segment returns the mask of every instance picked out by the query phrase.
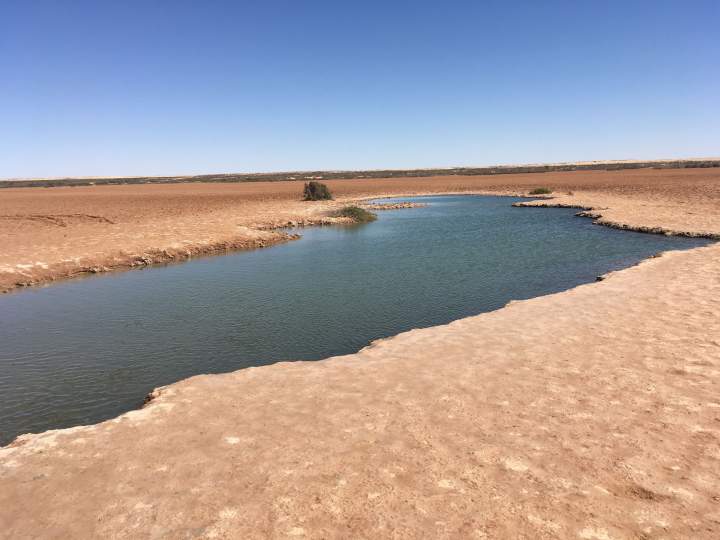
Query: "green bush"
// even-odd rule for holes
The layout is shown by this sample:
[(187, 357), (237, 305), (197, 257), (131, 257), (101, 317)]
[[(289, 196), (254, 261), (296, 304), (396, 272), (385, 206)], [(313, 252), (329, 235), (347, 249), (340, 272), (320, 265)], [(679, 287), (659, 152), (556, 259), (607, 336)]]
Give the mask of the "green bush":
[(530, 195), (535, 195), (548, 194), (552, 193), (552, 190), (546, 187), (538, 187), (529, 192)]
[(375, 214), (364, 209), (356, 206), (348, 206), (339, 211), (339, 216), (343, 217), (347, 217), (358, 223), (366, 223), (374, 221), (378, 218)]
[(307, 201), (330, 200), (333, 198), (329, 189), (326, 184), (314, 181), (307, 182), (304, 187), (304, 200)]

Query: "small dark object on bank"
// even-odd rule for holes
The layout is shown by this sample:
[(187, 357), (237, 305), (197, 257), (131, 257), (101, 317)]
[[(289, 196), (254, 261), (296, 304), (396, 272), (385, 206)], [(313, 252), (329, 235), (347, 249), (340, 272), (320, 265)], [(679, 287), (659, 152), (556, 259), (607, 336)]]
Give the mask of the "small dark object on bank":
[(307, 182), (304, 187), (304, 200), (307, 201), (330, 200), (333, 198), (329, 189), (326, 184), (314, 181)]

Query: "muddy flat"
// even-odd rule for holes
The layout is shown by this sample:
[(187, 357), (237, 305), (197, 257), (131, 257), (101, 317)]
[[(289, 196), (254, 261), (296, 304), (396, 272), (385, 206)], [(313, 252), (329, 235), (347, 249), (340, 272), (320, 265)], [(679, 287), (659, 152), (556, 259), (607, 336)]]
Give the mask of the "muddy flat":
[[(718, 538), (720, 526), (720, 247), (715, 244), (683, 252), (669, 253), (569, 291), (513, 303), (504, 308), (437, 327), (410, 331), (376, 343), (358, 353), (317, 362), (282, 363), (220, 375), (194, 377), (157, 390), (148, 406), (100, 424), (21, 437), (0, 452), (0, 537), (305, 538)], [(7, 190), (0, 201), (3, 241), (2, 265), (5, 287), (62, 277), (98, 264), (110, 270), (135, 257), (200, 253), (209, 246), (239, 247), (242, 240), (282, 241), (270, 227), (293, 221), (327, 219), (339, 203), (299, 203), (301, 183), (129, 186)], [(720, 170), (651, 170), (328, 182), (339, 198), (436, 192), (485, 192), (524, 193), (538, 186), (550, 186), (559, 197), (541, 203), (583, 206), (608, 225), (704, 236), (720, 234)]]

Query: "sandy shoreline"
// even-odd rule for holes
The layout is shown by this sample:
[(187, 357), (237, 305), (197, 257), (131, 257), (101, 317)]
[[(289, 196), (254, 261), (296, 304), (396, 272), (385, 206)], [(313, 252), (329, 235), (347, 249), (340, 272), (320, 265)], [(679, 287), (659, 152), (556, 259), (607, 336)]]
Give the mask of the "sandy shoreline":
[[(611, 275), (603, 281), (549, 296), (513, 303), (500, 310), (383, 340), (353, 355), (316, 362), (283, 363), (216, 376), (196, 376), (161, 389), (147, 407), (101, 424), (26, 436), (0, 451), (0, 537), (281, 538), (380, 538), (717, 538), (720, 529), (720, 244), (683, 252), (672, 252)], [(601, 220), (621, 226), (705, 235), (720, 235), (720, 174), (715, 171), (635, 171), (622, 173), (565, 173), (488, 185), (469, 178), (454, 186), (417, 182), (411, 187), (377, 181), (345, 186), (347, 199), (384, 194), (442, 191), (524, 192), (538, 185), (551, 185), (562, 197), (533, 204), (573, 204), (597, 209)], [(287, 209), (281, 219), (294, 219), (288, 200), (262, 201), (260, 206)]]

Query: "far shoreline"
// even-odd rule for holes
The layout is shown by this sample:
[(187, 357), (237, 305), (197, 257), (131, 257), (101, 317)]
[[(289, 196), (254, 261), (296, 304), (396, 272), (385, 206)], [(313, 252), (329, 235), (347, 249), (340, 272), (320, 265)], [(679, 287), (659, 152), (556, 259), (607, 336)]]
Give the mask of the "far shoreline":
[[(524, 207), (553, 206), (579, 208), (579, 214), (605, 226), (650, 233), (718, 239), (720, 235), (710, 230), (697, 230), (670, 223), (646, 224), (647, 219), (631, 220), (632, 214), (621, 208), (617, 217), (613, 205), (624, 205), (627, 195), (600, 192), (609, 181), (632, 184), (639, 181), (651, 183), (686, 178), (693, 181), (720, 176), (719, 168), (707, 169), (636, 170), (613, 172), (572, 172), (514, 175), (362, 180), (328, 182), (337, 194), (337, 201), (314, 203), (300, 202), (301, 182), (263, 182), (228, 184), (174, 184), (77, 187), (71, 190), (40, 190), (21, 188), (4, 191), (0, 206), (0, 233), (5, 232), (10, 240), (6, 254), (0, 254), (0, 292), (78, 276), (178, 262), (196, 257), (271, 246), (295, 239), (284, 229), (337, 223), (333, 215), (341, 205), (381, 198), (463, 194), (527, 197), (537, 199), (517, 204)], [(554, 188), (551, 196), (535, 197), (528, 192), (544, 183)], [(200, 201), (204, 207), (195, 208)]]

